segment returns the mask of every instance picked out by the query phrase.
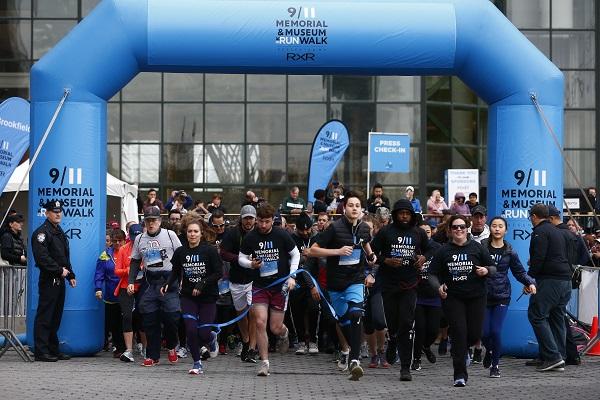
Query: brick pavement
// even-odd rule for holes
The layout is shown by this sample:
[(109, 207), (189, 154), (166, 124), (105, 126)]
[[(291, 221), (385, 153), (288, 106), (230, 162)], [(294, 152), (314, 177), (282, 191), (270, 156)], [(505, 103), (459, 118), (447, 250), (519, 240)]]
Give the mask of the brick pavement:
[(451, 362), (448, 356), (438, 358), (438, 363), (431, 365), (423, 358), (423, 370), (413, 373), (413, 382), (399, 382), (399, 366), (386, 370), (365, 368), (365, 376), (358, 382), (347, 381), (347, 375), (339, 373), (329, 354), (297, 356), (292, 353), (271, 355), (271, 376), (264, 378), (255, 377), (255, 366), (241, 362), (232, 355), (221, 356), (204, 362), (205, 374), (200, 376), (186, 375), (192, 361), (188, 358), (170, 366), (164, 354), (160, 366), (145, 369), (137, 364), (126, 364), (114, 359), (107, 353), (100, 353), (94, 357), (79, 358), (55, 363), (24, 363), (12, 351), (0, 359), (0, 398), (9, 400), (50, 398), (57, 399), (97, 399), (142, 398), (146, 400), (159, 399), (319, 399), (397, 399), (408, 396), (418, 399), (543, 399), (600, 400), (600, 357), (585, 357), (583, 366), (568, 366), (565, 372), (539, 373), (532, 367), (524, 367), (524, 360), (506, 358), (501, 361), (502, 379), (489, 379), (487, 371), (477, 364), (469, 369), (470, 377), (467, 388), (451, 388)]

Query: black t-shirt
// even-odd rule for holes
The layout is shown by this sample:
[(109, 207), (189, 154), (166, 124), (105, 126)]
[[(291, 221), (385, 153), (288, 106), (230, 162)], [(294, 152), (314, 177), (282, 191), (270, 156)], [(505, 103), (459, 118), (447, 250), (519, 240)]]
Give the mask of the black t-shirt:
[(193, 296), (193, 298), (205, 303), (215, 302), (218, 297), (218, 291), (217, 282), (222, 276), (223, 267), (221, 258), (219, 257), (217, 249), (213, 246), (204, 242), (197, 246), (191, 249), (187, 244), (176, 249), (171, 260), (172, 266), (172, 271), (168, 281), (170, 288), (177, 281), (182, 280), (181, 291), (181, 296), (192, 297), (193, 288), (201, 291), (200, 296)]
[(250, 255), (255, 258), (260, 258), (262, 262), (258, 277), (254, 281), (254, 286), (264, 288), (276, 280), (289, 274), (290, 270), (290, 253), (296, 246), (290, 234), (282, 228), (274, 226), (268, 234), (262, 234), (256, 229), (248, 233), (242, 241), (240, 253)]
[(334, 249), (338, 249), (344, 246), (353, 246), (354, 250), (351, 256), (335, 256), (327, 257), (327, 286), (328, 290), (337, 291), (344, 291), (349, 285), (364, 283), (365, 276), (364, 271), (364, 253), (362, 249), (362, 244), (371, 242), (370, 228), (367, 224), (360, 221), (356, 226), (352, 226), (347, 218), (343, 217), (330, 224), (328, 228), (316, 237), (315, 241), (321, 248)]
[(474, 271), (474, 266), (493, 266), (495, 265), (487, 249), (474, 240), (469, 240), (463, 247), (450, 242), (444, 244), (434, 255), (429, 268), (429, 274), (437, 276), (441, 284), (446, 284), (448, 289), (447, 293), (456, 297), (466, 299), (486, 296), (485, 276), (481, 277), (477, 276)]
[[(229, 278), (231, 283), (242, 284), (248, 284), (258, 278), (258, 270), (240, 267), (236, 257), (230, 264)], [(244, 236), (239, 227), (235, 227), (226, 231), (221, 239), (220, 246), (223, 250), (233, 254), (238, 255), (240, 251), (240, 247)]]
[(439, 293), (431, 286), (428, 279), (429, 267), (433, 256), (442, 245), (430, 239), (429, 243), (429, 247), (425, 254), (426, 260), (420, 273), (418, 287), (417, 286), (418, 297), (424, 298), (439, 297)]
[[(390, 224), (381, 229), (375, 237), (372, 244), (373, 250), (379, 255), (380, 263), (379, 276), (383, 283), (383, 290), (387, 291), (406, 290), (417, 286), (419, 272), (415, 265), (417, 255), (425, 255), (429, 248), (429, 241), (424, 230), (420, 228), (412, 226), (407, 228), (402, 228), (395, 224)], [(397, 258), (402, 260), (402, 266), (398, 267), (387, 266), (384, 262), (384, 258)]]

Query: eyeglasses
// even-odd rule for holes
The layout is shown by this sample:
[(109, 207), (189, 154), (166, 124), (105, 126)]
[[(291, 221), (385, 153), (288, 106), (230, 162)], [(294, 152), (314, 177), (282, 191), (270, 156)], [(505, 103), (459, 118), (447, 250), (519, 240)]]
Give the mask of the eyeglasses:
[(465, 230), (467, 228), (465, 224), (459, 224), (457, 225), (451, 225), (451, 229), (454, 230)]
[(221, 228), (225, 226), (224, 222), (223, 224), (213, 224), (210, 226), (217, 228)]
[(182, 219), (180, 218), (170, 218), (169, 220), (173, 222), (179, 221)]

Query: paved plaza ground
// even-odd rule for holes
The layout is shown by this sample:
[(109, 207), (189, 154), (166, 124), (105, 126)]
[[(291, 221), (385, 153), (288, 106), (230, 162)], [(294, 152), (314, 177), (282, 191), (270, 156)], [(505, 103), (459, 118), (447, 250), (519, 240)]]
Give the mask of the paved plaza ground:
[(478, 399), (525, 399), (600, 400), (600, 357), (585, 357), (582, 366), (568, 366), (565, 372), (540, 373), (524, 365), (524, 360), (504, 358), (501, 363), (502, 379), (491, 379), (481, 364), (470, 367), (470, 379), (466, 388), (451, 388), (451, 359), (447, 356), (439, 357), (437, 364), (430, 364), (423, 358), (423, 369), (413, 373), (413, 382), (399, 382), (399, 368), (396, 364), (389, 370), (365, 368), (365, 376), (358, 382), (348, 381), (346, 375), (338, 371), (329, 354), (296, 356), (291, 352), (284, 355), (274, 354), (270, 356), (272, 375), (266, 378), (255, 377), (255, 365), (240, 362), (234, 355), (222, 355), (204, 362), (205, 374), (200, 376), (189, 376), (187, 371), (191, 363), (189, 357), (171, 366), (163, 353), (160, 366), (145, 368), (135, 364), (126, 364), (112, 358), (110, 354), (103, 352), (94, 357), (77, 358), (53, 363), (25, 363), (12, 351), (0, 359), (0, 398), (8, 400), (19, 399), (125, 399), (299, 399), (314, 400), (337, 399)]

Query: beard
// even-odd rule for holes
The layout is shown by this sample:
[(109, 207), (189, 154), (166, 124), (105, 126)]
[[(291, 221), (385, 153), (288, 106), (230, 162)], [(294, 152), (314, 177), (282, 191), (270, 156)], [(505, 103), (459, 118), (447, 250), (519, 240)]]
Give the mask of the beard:
[(405, 229), (409, 228), (411, 223), (407, 222), (398, 221), (398, 224), (400, 228)]

